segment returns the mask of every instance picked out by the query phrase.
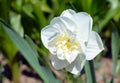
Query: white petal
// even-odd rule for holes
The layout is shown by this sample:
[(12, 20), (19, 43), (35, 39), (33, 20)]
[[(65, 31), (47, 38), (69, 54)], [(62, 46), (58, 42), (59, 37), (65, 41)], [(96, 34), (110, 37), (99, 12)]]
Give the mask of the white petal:
[(80, 74), (81, 71), (85, 63), (85, 56), (83, 55), (78, 55), (78, 56), (75, 61), (66, 67), (66, 70), (72, 73), (73, 74), (77, 75)]
[(87, 46), (86, 55), (86, 59), (89, 60), (90, 60), (96, 57), (104, 48), (103, 49), (103, 44), (101, 38), (99, 36), (96, 32), (92, 31), (90, 35), (90, 36)]
[(80, 45), (80, 51), (79, 49), (80, 53), (85, 53), (86, 51), (86, 46), (84, 41), (81, 41), (81, 39), (77, 38)]
[(77, 14), (76, 13), (75, 11), (71, 9), (66, 9), (68, 10), (63, 11), (61, 15), (59, 16), (63, 16), (66, 17), (71, 18), (73, 14)]
[(48, 45), (50, 53), (54, 55), (56, 55), (56, 47), (53, 45), (50, 46)]
[(59, 29), (56, 28), (50, 25), (47, 26), (41, 30), (41, 39), (45, 47), (48, 48), (48, 43), (52, 41), (54, 39), (59, 35), (60, 35), (60, 33)]
[(63, 31), (64, 31), (69, 34), (69, 33), (72, 34), (74, 33), (74, 35), (77, 28), (77, 25), (74, 23), (75, 22), (70, 19), (66, 17), (57, 17), (53, 19), (50, 24), (53, 25), (57, 24), (62, 27), (59, 28)]
[(60, 70), (58, 69), (63, 69), (64, 68), (68, 65), (70, 64), (65, 60), (62, 60), (58, 59), (56, 55), (51, 55), (51, 61), (54, 68)]
[(60, 48), (58, 48), (57, 51), (57, 55), (58, 59), (63, 60), (65, 60), (65, 56), (62, 49)]
[(71, 54), (66, 54), (66, 56), (65, 57), (68, 62), (71, 63), (75, 60), (79, 53), (78, 51), (74, 50), (74, 52), (73, 50)]
[(51, 20), (50, 25), (54, 26), (55, 27), (61, 32), (65, 32), (66, 31), (65, 27), (66, 28), (65, 24), (60, 20), (60, 17), (55, 17), (55, 18)]
[(74, 14), (72, 18), (71, 18), (77, 26), (77, 33), (76, 31), (78, 38), (79, 36), (79, 40), (80, 39), (83, 41), (88, 41), (90, 31), (92, 30), (92, 25), (93, 21), (90, 15), (84, 12), (82, 12)]

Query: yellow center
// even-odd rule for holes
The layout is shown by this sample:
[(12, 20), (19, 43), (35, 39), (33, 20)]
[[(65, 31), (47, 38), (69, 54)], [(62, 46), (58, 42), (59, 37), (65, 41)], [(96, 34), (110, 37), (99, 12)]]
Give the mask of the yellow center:
[(77, 42), (72, 42), (72, 40), (69, 36), (68, 38), (64, 33), (63, 35), (58, 37), (56, 40), (56, 46), (57, 46), (63, 50), (63, 52), (67, 52), (70, 53), (74, 50), (79, 50), (80, 48), (79, 43)]

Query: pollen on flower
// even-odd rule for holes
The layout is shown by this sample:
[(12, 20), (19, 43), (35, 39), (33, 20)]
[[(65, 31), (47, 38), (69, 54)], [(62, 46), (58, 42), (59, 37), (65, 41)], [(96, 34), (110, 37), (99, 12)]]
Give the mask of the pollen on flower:
[(67, 55), (65, 54), (70, 55), (71, 55), (72, 51), (76, 50), (80, 50), (80, 46), (78, 42), (76, 41), (72, 42), (72, 38), (68, 37), (64, 34), (62, 35), (58, 37), (57, 37), (55, 41), (56, 41), (56, 44), (55, 44), (57, 48), (61, 50), (61, 54), (59, 51), (59, 55), (63, 55), (63, 57)]

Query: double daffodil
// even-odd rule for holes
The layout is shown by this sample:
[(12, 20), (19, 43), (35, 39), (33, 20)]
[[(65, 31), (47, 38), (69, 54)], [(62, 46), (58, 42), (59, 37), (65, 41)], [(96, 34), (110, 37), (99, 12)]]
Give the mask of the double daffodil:
[(79, 74), (82, 69), (84, 65), (86, 60), (91, 60), (97, 56), (103, 49), (103, 44), (100, 37), (97, 32), (93, 31), (92, 32), (92, 27), (93, 21), (90, 15), (85, 12), (79, 12), (77, 13), (73, 10), (69, 9), (64, 11), (63, 11), (61, 15), (59, 16), (54, 18), (50, 23), (50, 24), (41, 30), (41, 39), (45, 47), (50, 51), (51, 57), (51, 62), (54, 68), (59, 70), (64, 68), (68, 71), (75, 75)]

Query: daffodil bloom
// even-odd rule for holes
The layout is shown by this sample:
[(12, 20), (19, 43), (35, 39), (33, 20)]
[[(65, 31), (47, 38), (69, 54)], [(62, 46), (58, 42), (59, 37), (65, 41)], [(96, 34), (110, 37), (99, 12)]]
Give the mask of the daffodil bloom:
[(50, 51), (51, 57), (51, 62), (54, 68), (59, 70), (64, 68), (68, 71), (75, 75), (79, 74), (82, 69), (84, 65), (86, 60), (91, 60), (97, 56), (103, 49), (103, 44), (100, 37), (99, 36), (95, 31), (92, 31), (92, 27), (93, 21), (90, 15), (84, 12), (79, 12), (77, 13), (73, 10), (69, 9), (64, 11), (63, 11), (61, 15), (57, 17), (54, 18), (50, 23), (50, 24), (41, 30), (41, 39), (45, 47)]

